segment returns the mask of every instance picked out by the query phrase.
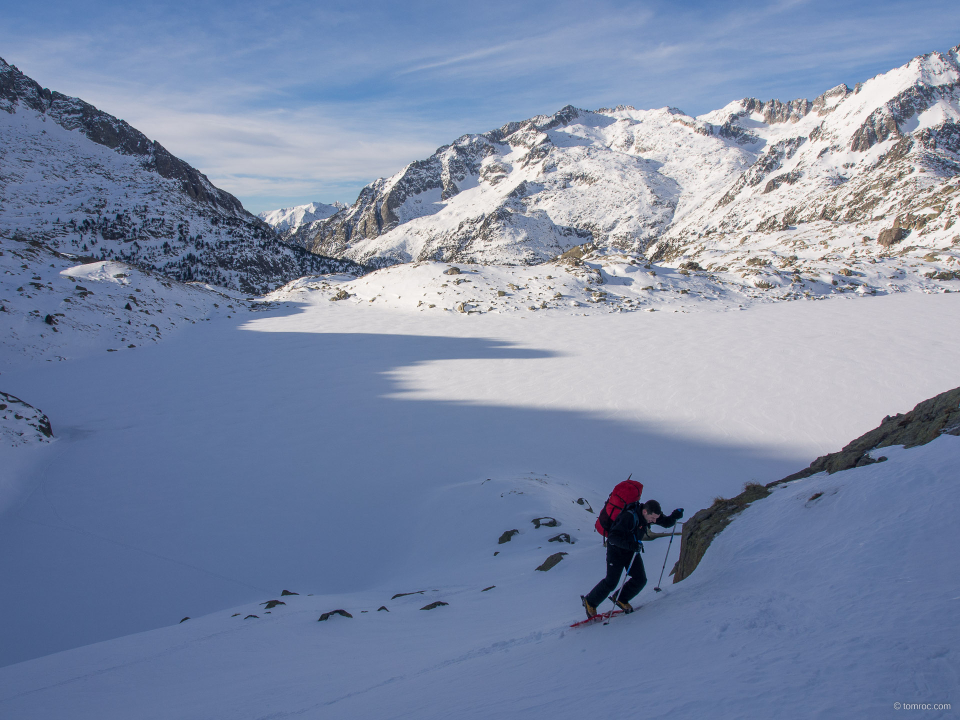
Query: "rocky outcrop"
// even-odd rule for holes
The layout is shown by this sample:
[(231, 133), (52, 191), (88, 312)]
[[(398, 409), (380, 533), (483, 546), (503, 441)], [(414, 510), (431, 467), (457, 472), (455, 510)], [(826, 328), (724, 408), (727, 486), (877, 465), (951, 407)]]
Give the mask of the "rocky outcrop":
[(885, 417), (878, 427), (853, 441), (838, 452), (817, 458), (808, 468), (772, 484), (779, 484), (806, 477), (822, 472), (832, 473), (876, 462), (868, 456), (872, 451), (886, 447), (900, 445), (909, 448), (926, 444), (944, 434), (960, 435), (960, 387), (920, 403), (908, 413)]
[[(744, 187), (754, 187), (760, 184), (769, 176), (781, 168), (784, 161), (792, 157), (807, 138), (803, 137), (797, 137), (777, 142), (771, 146), (740, 176), (735, 184), (719, 201), (718, 208), (731, 203)], [(763, 191), (765, 193), (769, 192), (781, 183), (771, 179), (766, 185)]]
[(710, 507), (699, 511), (690, 518), (683, 526), (679, 559), (671, 572), (675, 584), (689, 576), (697, 566), (713, 540), (733, 519), (737, 515), (754, 501), (767, 496), (770, 491), (763, 485), (751, 484), (740, 494), (731, 499), (717, 498)]
[(770, 488), (824, 472), (829, 474), (884, 461), (883, 456), (873, 457), (872, 453), (881, 448), (898, 445), (908, 448), (924, 445), (945, 434), (960, 436), (960, 388), (955, 388), (920, 403), (907, 413), (885, 417), (879, 426), (848, 444), (841, 450), (816, 459), (808, 468), (766, 485), (748, 484), (742, 493), (731, 499), (717, 498), (710, 507), (700, 510), (683, 525), (680, 556), (671, 573), (676, 583), (689, 576), (695, 569), (713, 540), (736, 516), (752, 503), (770, 495)]
[(449, 605), (449, 603), (442, 601), (435, 601), (419, 609), (422, 610), (430, 610)]
[(901, 138), (901, 126), (930, 107), (939, 100), (949, 96), (956, 89), (956, 83), (948, 85), (932, 87), (926, 84), (918, 83), (895, 96), (872, 113), (854, 134), (850, 144), (850, 149), (856, 152), (862, 152), (868, 150), (876, 144), (892, 138)]
[(36, 442), (44, 443), (53, 439), (53, 432), (50, 419), (41, 411), (17, 397), (4, 392), (0, 392), (0, 441), (7, 445), (16, 446), (24, 445)]
[(904, 232), (900, 224), (899, 219), (897, 219), (894, 224), (893, 227), (882, 230), (877, 237), (877, 241), (880, 246), (888, 247), (901, 241), (904, 235)]
[(743, 101), (744, 107), (748, 112), (762, 114), (764, 122), (770, 124), (792, 122), (797, 122), (808, 114), (813, 108), (813, 104), (807, 99), (798, 99), (784, 103), (777, 99), (766, 101), (761, 101), (754, 98), (748, 98)]
[(548, 571), (560, 563), (563, 557), (569, 553), (563, 552), (558, 552), (551, 555), (539, 566), (534, 570), (544, 572)]

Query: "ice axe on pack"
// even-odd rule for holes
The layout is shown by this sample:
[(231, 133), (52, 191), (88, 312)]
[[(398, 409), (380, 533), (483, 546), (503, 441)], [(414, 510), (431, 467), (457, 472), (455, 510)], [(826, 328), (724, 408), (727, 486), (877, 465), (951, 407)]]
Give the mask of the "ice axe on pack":
[[(672, 532), (670, 538), (662, 569), (661, 574), (656, 587), (653, 589), (658, 593), (662, 591), (662, 589), (660, 586), (665, 568), (666, 563), (669, 556), (670, 549), (672, 545), (673, 536), (675, 535), (675, 532)], [(678, 522), (676, 525), (681, 525), (683, 524)]]

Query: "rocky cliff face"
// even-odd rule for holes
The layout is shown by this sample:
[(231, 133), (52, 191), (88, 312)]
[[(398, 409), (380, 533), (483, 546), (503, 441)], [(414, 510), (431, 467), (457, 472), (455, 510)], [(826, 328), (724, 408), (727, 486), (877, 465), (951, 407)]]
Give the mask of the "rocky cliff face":
[[(955, 243), (960, 185), (960, 65), (957, 47), (945, 54), (931, 53), (851, 89), (841, 84), (813, 100), (790, 101), (746, 99), (695, 119), (673, 108), (640, 111), (626, 106), (592, 112), (568, 107), (551, 116), (540, 116), (479, 135), (467, 135), (391, 177), (369, 184), (350, 208), (296, 230), (294, 240), (311, 251), (381, 265), (428, 259), (488, 263), (538, 263), (589, 240), (603, 251), (639, 254), (667, 263), (747, 273), (763, 286), (778, 282), (775, 273), (795, 249), (817, 244), (823, 251), (876, 256), (910, 247), (941, 251)], [(750, 252), (767, 256), (767, 263), (746, 265)]]
[(37, 240), (57, 250), (98, 259), (120, 260), (179, 279), (203, 281), (258, 294), (305, 274), (358, 270), (352, 262), (322, 258), (284, 244), (270, 226), (244, 210), (238, 199), (214, 186), (204, 175), (126, 123), (80, 100), (44, 88), (1, 59), (0, 64), (0, 135), (0, 232), (5, 237)]

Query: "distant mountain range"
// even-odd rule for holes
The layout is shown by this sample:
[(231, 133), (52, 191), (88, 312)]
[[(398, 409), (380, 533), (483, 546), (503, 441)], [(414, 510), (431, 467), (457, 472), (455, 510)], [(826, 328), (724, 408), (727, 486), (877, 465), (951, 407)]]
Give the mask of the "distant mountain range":
[(270, 226), (246, 211), (236, 198), (211, 184), (206, 176), (124, 122), (79, 99), (45, 89), (0, 58), (0, 184), (0, 237), (34, 240), (60, 252), (98, 259), (120, 260), (185, 281), (195, 280), (259, 294), (306, 274), (360, 270), (354, 263), (321, 257), (284, 243)]
[(431, 155), (365, 187), (353, 205), (288, 231), (288, 238), (313, 252), (380, 266), (422, 260), (492, 263), (540, 263), (584, 243), (608, 252), (644, 253), (651, 259), (699, 268), (744, 266), (746, 247), (774, 249), (788, 256), (793, 243), (849, 247), (854, 241), (873, 253), (891, 252), (909, 234), (909, 245), (934, 249), (954, 242), (960, 184), (960, 104), (960, 45), (947, 53), (930, 53), (851, 88), (841, 84), (811, 101), (741, 100), (697, 118), (673, 108), (643, 111), (626, 106), (589, 112), (568, 106), (551, 116), (539, 116), (478, 135), (465, 135)]
[(800, 273), (839, 272), (843, 263), (896, 255), (937, 281), (960, 278), (958, 219), (960, 207), (960, 45), (945, 53), (930, 53), (851, 88), (841, 84), (812, 100), (741, 100), (696, 118), (673, 108), (640, 111), (628, 106), (590, 111), (567, 106), (551, 116), (539, 116), (478, 135), (466, 135), (395, 174), (366, 186), (352, 205), (313, 203), (252, 216), (233, 196), (215, 187), (205, 176), (132, 127), (86, 103), (43, 88), (0, 59), (0, 177), (0, 238), (38, 241), (54, 251), (82, 257), (122, 261), (184, 281), (197, 280), (253, 294), (264, 293), (298, 277), (333, 272), (363, 273), (364, 269), (422, 260), (535, 265), (577, 248), (603, 255), (619, 254), (691, 271), (730, 273), (757, 289), (799, 282)]
[(344, 203), (336, 202), (332, 204), (326, 204), (318, 202), (259, 213), (258, 217), (271, 226), (281, 234), (296, 230), (300, 226), (328, 218), (337, 212), (347, 207)]

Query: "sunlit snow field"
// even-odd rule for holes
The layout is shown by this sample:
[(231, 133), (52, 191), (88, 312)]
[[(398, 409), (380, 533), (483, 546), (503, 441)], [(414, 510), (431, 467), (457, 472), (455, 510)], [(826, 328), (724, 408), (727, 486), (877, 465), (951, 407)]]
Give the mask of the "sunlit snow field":
[[(667, 540), (647, 543), (645, 608), (606, 627), (567, 628), (583, 615), (579, 599), (603, 574), (603, 548), (581, 499), (598, 511), (611, 487), (631, 473), (645, 484), (644, 496), (692, 513), (748, 483), (778, 480), (922, 400), (960, 384), (960, 294), (914, 294), (752, 306), (740, 312), (474, 315), (420, 312), (315, 299), (185, 327), (153, 346), (3, 372), (3, 388), (49, 415), (58, 440), (47, 446), (0, 450), (6, 468), (0, 499), (0, 609), (0, 716), (21, 718), (552, 717), (628, 716), (641, 706), (645, 717), (885, 717), (895, 700), (947, 702), (957, 691), (956, 652), (960, 586), (953, 556), (958, 438), (945, 437), (922, 449), (889, 452), (891, 462), (787, 486), (734, 521), (689, 580), (654, 594)], [(569, 553), (548, 573), (533, 569), (558, 550)], [(532, 518), (558, 519), (561, 529), (534, 528)], [(321, 613), (341, 608), (354, 615), (316, 622)], [(826, 493), (820, 512), (805, 503), (818, 490)], [(559, 532), (568, 532), (575, 544), (547, 541)], [(510, 528), (521, 531), (508, 544), (496, 542)], [(450, 604), (428, 611), (418, 609), (437, 599)], [(284, 599), (266, 615), (263, 601)]]

